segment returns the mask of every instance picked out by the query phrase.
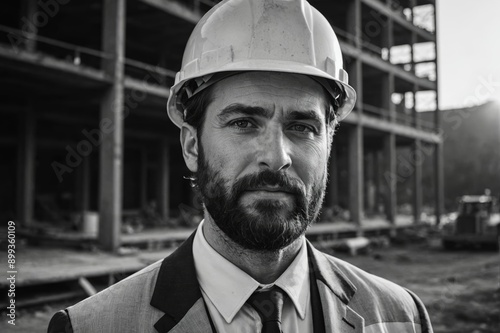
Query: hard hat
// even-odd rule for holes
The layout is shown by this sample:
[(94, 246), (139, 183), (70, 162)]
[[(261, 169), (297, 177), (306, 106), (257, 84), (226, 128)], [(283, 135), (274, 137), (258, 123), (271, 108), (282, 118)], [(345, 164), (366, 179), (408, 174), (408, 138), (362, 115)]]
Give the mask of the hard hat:
[(203, 16), (194, 29), (185, 48), (181, 70), (176, 74), (175, 83), (171, 88), (167, 106), (168, 116), (180, 128), (184, 121), (184, 102), (192, 96), (214, 82), (230, 74), (252, 71), (265, 71), (304, 74), (320, 82), (338, 103), (337, 116), (340, 121), (353, 109), (356, 97), (355, 89), (348, 85), (348, 76), (343, 67), (341, 49), (335, 33), (325, 17), (305, 0), (225, 0), (215, 6)]

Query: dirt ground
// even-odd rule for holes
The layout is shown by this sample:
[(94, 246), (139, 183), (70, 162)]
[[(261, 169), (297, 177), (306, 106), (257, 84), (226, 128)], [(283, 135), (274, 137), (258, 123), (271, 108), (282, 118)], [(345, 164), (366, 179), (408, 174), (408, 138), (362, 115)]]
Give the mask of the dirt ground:
[[(438, 245), (417, 244), (419, 245), (402, 245), (376, 249), (366, 254), (361, 254), (354, 257), (341, 253), (335, 253), (336, 256), (353, 264), (371, 273), (381, 276), (410, 289), (417, 293), (426, 305), (430, 315), (435, 333), (500, 333), (500, 254), (490, 251), (464, 250), (451, 252), (442, 250)], [(18, 310), (15, 328), (7, 323), (6, 314), (2, 312), (2, 320), (0, 324), (0, 332), (16, 332), (31, 333), (46, 332), (46, 328), (52, 314), (59, 309), (74, 303), (74, 300), (66, 303), (52, 304), (25, 310)]]

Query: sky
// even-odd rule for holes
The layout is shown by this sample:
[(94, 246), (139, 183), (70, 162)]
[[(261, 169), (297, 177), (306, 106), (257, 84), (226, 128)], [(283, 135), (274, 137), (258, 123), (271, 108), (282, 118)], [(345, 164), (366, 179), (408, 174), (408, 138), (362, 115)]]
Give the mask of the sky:
[(464, 107), (481, 104), (489, 100), (495, 100), (500, 103), (500, 0), (437, 0), (438, 56), (439, 104), (440, 109)]

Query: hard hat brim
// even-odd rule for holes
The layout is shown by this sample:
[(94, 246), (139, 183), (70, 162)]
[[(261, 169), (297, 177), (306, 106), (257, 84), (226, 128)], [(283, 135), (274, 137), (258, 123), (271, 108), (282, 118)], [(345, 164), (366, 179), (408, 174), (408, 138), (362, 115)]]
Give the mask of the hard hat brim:
[(278, 72), (296, 74), (300, 74), (322, 78), (332, 81), (340, 85), (344, 88), (346, 95), (341, 107), (337, 111), (337, 117), (339, 121), (345, 118), (351, 112), (354, 107), (356, 99), (356, 92), (350, 85), (337, 79), (325, 72), (315, 67), (289, 61), (269, 60), (248, 59), (243, 62), (235, 62), (226, 64), (215, 71), (211, 69), (205, 72), (199, 71), (195, 77), (190, 77), (181, 71), (177, 75), (178, 81), (175, 85), (171, 87), (169, 98), (167, 104), (167, 111), (170, 119), (177, 127), (181, 128), (184, 122), (183, 115), (183, 110), (179, 110), (177, 106), (177, 95), (179, 91), (185, 83), (191, 80), (205, 75), (226, 72), (246, 72), (253, 71)]

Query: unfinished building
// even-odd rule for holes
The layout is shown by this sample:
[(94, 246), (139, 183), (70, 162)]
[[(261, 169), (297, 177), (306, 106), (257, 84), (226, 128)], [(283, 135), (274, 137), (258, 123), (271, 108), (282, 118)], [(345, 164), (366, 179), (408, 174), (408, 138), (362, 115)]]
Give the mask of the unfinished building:
[[(1, 167), (0, 214), (3, 220), (13, 219), (26, 229), (40, 222), (59, 228), (75, 228), (74, 216), (94, 211), (99, 215), (99, 241), (103, 248), (114, 251), (120, 246), (123, 221), (139, 211), (149, 211), (157, 226), (170, 226), (200, 208), (187, 181), (182, 177), (188, 175), (180, 150), (178, 129), (168, 120), (165, 107), (175, 73), (180, 67), (184, 46), (196, 22), (218, 1), (204, 0), (24, 0), (4, 3), (0, 15), (0, 113), (2, 118), (0, 135)], [(442, 141), (439, 135), (439, 115), (436, 111), (433, 121), (424, 123), (416, 116), (419, 106), (438, 109), (435, 0), (310, 0), (330, 21), (340, 41), (350, 82), (359, 94), (356, 108), (342, 123), (335, 140), (323, 221), (340, 220), (360, 226), (380, 217), (394, 227), (400, 218), (398, 206), (409, 205), (411, 220), (419, 221), (422, 210), (422, 159), (432, 159), (435, 167), (433, 187), (424, 189), (434, 193), (434, 209), (438, 222), (442, 209)], [(402, 149), (411, 150), (413, 157), (401, 168), (397, 152)], [(398, 197), (398, 185), (410, 181), (412, 192)], [(417, 55), (419, 48), (431, 50)]]

